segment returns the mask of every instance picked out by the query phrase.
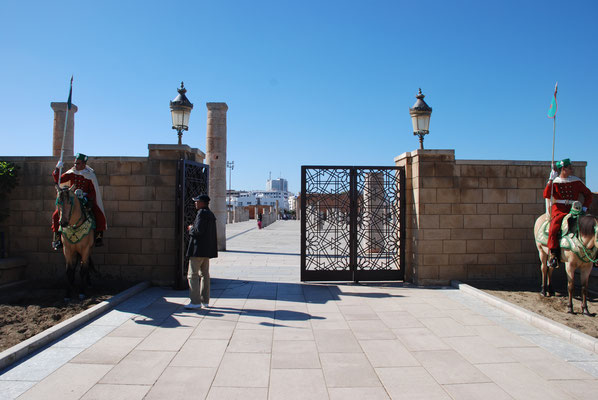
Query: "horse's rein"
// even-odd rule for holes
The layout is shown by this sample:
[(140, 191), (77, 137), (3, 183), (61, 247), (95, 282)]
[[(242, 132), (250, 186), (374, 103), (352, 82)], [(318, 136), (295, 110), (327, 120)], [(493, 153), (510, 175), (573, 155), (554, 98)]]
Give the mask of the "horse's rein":
[[(598, 257), (597, 259), (593, 259), (587, 251), (591, 249), (588, 249), (582, 240), (582, 238), (579, 227), (579, 219), (578, 217), (577, 224), (577, 236), (584, 254), (589, 261), (593, 263), (597, 263), (598, 261)], [(598, 234), (597, 230), (598, 220), (597, 222), (595, 218), (594, 221), (595, 221), (594, 228), (594, 248), (598, 248)]]
[[(72, 225), (69, 225), (68, 227), (75, 230), (81, 226), (85, 221), (87, 219), (83, 219), (84, 214), (82, 210), (81, 209), (81, 214), (80, 218), (76, 221), (76, 223)], [(71, 198), (71, 195), (70, 191), (68, 192), (70, 205), (71, 205), (69, 213), (69, 222), (71, 218), (74, 206), (74, 194)], [(60, 204), (63, 204), (62, 200)], [(81, 224), (78, 223), (81, 222)], [(79, 224), (78, 226), (76, 225)]]

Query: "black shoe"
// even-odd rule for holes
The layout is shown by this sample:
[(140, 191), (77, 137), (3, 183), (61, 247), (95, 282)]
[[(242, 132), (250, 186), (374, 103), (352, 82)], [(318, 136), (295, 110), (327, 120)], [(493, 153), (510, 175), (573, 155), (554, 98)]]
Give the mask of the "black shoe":
[(56, 251), (63, 248), (63, 244), (61, 240), (62, 239), (58, 239), (52, 242), (52, 248)]
[(547, 266), (550, 268), (558, 268), (559, 266), (558, 258), (554, 255), (552, 255), (548, 261)]
[(103, 245), (103, 238), (101, 237), (97, 237), (95, 240), (95, 247), (102, 247)]

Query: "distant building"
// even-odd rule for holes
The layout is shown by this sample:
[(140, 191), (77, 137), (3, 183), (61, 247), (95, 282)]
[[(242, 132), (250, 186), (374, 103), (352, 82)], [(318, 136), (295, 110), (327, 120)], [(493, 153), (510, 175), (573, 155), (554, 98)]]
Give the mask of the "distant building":
[(297, 207), (297, 196), (293, 195), (290, 195), (289, 198), (288, 203), (289, 201), (289, 210), (292, 211), (296, 211)]
[(266, 188), (267, 191), (277, 191), (288, 192), (288, 182), (287, 180), (283, 178), (278, 178), (280, 179), (273, 179), (275, 180), (270, 179), (267, 181)]
[(272, 179), (267, 181), (267, 190), (233, 191), (228, 192), (227, 200), (227, 204), (233, 207), (242, 207), (259, 205), (266, 206), (270, 206), (274, 208), (278, 207), (279, 211), (289, 211), (290, 209), (289, 199), (294, 195), (288, 191), (288, 183), (286, 179), (281, 178), (272, 180)]

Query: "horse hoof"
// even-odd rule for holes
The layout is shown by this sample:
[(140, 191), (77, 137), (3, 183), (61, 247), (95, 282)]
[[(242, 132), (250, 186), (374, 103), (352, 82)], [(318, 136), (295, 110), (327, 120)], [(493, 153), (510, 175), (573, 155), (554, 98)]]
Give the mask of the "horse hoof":
[(586, 309), (582, 309), (582, 315), (586, 315), (592, 317), (596, 316), (595, 315), (594, 313), (590, 313), (589, 310), (590, 309), (584, 308)]
[(541, 295), (545, 297), (547, 296), (547, 293), (545, 289), (541, 289)]
[(573, 310), (572, 308), (569, 308), (567, 312), (567, 313), (575, 315), (576, 314)]

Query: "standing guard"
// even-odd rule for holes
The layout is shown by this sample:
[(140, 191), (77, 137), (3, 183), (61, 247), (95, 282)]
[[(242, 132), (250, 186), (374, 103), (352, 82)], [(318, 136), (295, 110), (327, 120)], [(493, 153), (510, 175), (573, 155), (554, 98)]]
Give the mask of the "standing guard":
[[(87, 155), (78, 152), (75, 156), (75, 162), (72, 168), (60, 176), (60, 183), (68, 182), (69, 186), (75, 185), (75, 189), (79, 189), (83, 192), (83, 196), (87, 198), (95, 218), (96, 226), (95, 230), (96, 234), (95, 241), (95, 247), (103, 246), (103, 233), (107, 228), (107, 224), (98, 183), (94, 170), (86, 165), (88, 159)], [(59, 229), (59, 214), (57, 209), (52, 216), (52, 230), (54, 233), (52, 247), (57, 250), (63, 247), (61, 235)], [(63, 165), (61, 160), (56, 164), (56, 168), (52, 174), (55, 182), (58, 183), (60, 171)]]
[(584, 198), (583, 206), (582, 210), (585, 212), (592, 202), (592, 193), (579, 178), (573, 175), (573, 167), (569, 158), (556, 162), (557, 170), (552, 170), (547, 185), (544, 190), (543, 197), (552, 201), (551, 208), (551, 216), (547, 246), (550, 251), (550, 258), (547, 265), (551, 268), (557, 267), (560, 260), (560, 239), (561, 225), (564, 217), (570, 212), (573, 202), (579, 199), (581, 193)]

